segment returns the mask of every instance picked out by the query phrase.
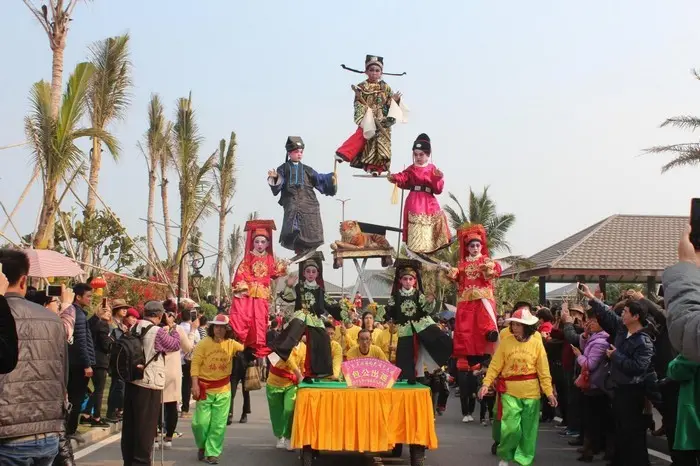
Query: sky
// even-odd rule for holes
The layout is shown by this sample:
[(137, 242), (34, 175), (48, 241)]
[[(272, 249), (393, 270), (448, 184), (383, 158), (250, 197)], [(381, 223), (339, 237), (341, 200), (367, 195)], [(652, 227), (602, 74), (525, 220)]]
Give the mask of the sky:
[[(449, 204), (446, 192), (453, 192), (466, 206), (469, 188), (480, 191), (487, 185), (500, 213), (514, 213), (517, 220), (508, 237), (513, 253), (528, 256), (608, 216), (616, 214), (688, 215), (690, 197), (698, 196), (698, 168), (681, 168), (662, 175), (659, 168), (670, 158), (642, 154), (645, 147), (698, 140), (692, 133), (658, 126), (666, 117), (697, 113), (700, 85), (689, 70), (700, 65), (699, 3), (691, 0), (668, 2), (637, 0), (565, 2), (551, 0), (486, 2), (455, 0), (441, 1), (255, 2), (160, 0), (93, 1), (77, 5), (66, 45), (64, 81), (77, 63), (85, 60), (90, 43), (127, 32), (131, 35), (134, 89), (127, 118), (110, 126), (124, 150), (118, 163), (105, 156), (98, 190), (133, 235), (144, 235), (148, 192), (146, 163), (137, 146), (147, 128), (147, 106), (151, 93), (158, 93), (166, 104), (167, 115), (174, 116), (176, 99), (191, 93), (203, 141), (200, 157), (204, 159), (234, 130), (238, 137), (238, 185), (226, 233), (253, 211), (282, 225), (282, 210), (266, 185), (266, 172), (284, 162), (284, 143), (288, 135), (301, 135), (306, 143), (305, 162), (320, 172), (332, 172), (334, 151), (353, 131), (351, 86), (364, 77), (341, 69), (340, 63), (361, 69), (366, 54), (384, 56), (386, 72), (407, 72), (406, 76), (385, 78), (411, 109), (410, 122), (394, 127), (392, 169), (396, 172), (411, 163), (411, 144), (418, 134), (425, 131), (432, 139), (433, 161), (445, 174), (445, 192), (438, 201)], [(3, 0), (0, 11), (0, 147), (25, 141), (22, 121), (29, 109), (29, 89), (35, 81), (51, 78), (51, 53), (46, 35), (20, 0)], [(337, 239), (342, 206), (336, 199), (348, 199), (345, 218), (398, 227), (400, 206), (390, 204), (391, 186), (386, 180), (352, 177), (359, 172), (346, 164), (339, 166), (339, 191), (335, 199), (319, 195), (325, 232), (326, 279), (340, 284), (340, 271), (332, 271), (329, 243)], [(0, 200), (10, 210), (33, 173), (29, 147), (0, 150)], [(36, 183), (15, 221), (24, 235), (34, 228), (42, 187)], [(218, 218), (211, 216), (200, 224), (206, 242), (217, 245)], [(178, 215), (176, 173), (170, 174), (172, 220)], [(357, 276), (347, 262), (345, 285)], [(65, 211), (77, 204), (68, 196), (61, 207)], [(285, 258), (293, 255), (277, 245), (276, 251)], [(85, 199), (85, 185), (77, 191)]]

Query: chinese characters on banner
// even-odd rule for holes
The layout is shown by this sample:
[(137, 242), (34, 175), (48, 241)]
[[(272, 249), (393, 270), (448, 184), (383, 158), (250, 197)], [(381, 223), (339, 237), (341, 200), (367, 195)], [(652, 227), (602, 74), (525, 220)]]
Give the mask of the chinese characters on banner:
[(391, 388), (397, 379), (400, 373), (400, 369), (388, 362), (373, 358), (360, 358), (351, 360), (342, 363), (341, 369), (346, 383), (349, 387), (362, 388), (381, 388), (386, 389)]

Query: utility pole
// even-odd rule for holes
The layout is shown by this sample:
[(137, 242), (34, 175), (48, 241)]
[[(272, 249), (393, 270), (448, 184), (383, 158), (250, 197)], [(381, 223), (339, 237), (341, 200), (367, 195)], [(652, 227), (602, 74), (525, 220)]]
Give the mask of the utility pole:
[[(342, 204), (341, 217), (341, 222), (345, 222), (345, 203), (351, 200), (348, 198), (346, 199), (334, 199), (337, 201), (341, 203)], [(345, 293), (344, 280), (344, 272), (345, 268), (341, 266), (341, 298), (343, 297)]]

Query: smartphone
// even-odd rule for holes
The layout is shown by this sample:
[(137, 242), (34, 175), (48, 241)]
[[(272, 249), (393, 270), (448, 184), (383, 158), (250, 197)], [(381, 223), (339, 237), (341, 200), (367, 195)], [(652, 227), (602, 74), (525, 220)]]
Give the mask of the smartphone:
[(581, 283), (579, 283), (578, 282), (577, 287), (579, 291), (583, 291), (584, 290), (583, 286), (585, 286)]
[(193, 320), (197, 319), (198, 318), (198, 314), (197, 311), (193, 310), (191, 311), (190, 312), (190, 319)]
[(691, 227), (690, 240), (696, 250), (700, 250), (700, 198), (694, 198), (691, 200), (691, 204), (690, 223)]
[(48, 284), (46, 294), (47, 292), (47, 296), (58, 297), (60, 297), (62, 293), (62, 287), (59, 285), (49, 285)]
[(107, 308), (107, 298), (103, 298), (102, 301), (101, 307), (105, 309)]

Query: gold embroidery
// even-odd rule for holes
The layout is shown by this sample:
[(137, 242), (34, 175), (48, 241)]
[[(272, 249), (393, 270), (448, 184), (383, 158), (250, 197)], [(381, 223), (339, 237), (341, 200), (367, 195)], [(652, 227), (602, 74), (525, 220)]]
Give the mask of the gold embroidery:
[(253, 264), (252, 268), (252, 272), (254, 276), (259, 278), (268, 276), (268, 267), (266, 263), (262, 261), (255, 261)]
[(269, 299), (271, 295), (270, 288), (261, 284), (257, 283), (252, 283), (252, 284), (248, 292), (249, 296), (255, 298)]
[(415, 213), (408, 213), (408, 228), (407, 245), (408, 249), (414, 252), (429, 253), (447, 244), (449, 240), (449, 231), (445, 215), (441, 210), (433, 214)]
[(481, 265), (475, 262), (469, 262), (464, 269), (464, 274), (467, 279), (474, 280), (478, 278), (483, 275)]
[(403, 301), (400, 307), (403, 314), (409, 317), (411, 317), (416, 314), (417, 310), (417, 306), (415, 302), (411, 300), (406, 300), (404, 301)]
[(483, 299), (494, 300), (494, 295), (492, 290), (488, 288), (474, 287), (470, 287), (463, 290), (460, 294), (458, 298), (458, 302), (473, 301)]

